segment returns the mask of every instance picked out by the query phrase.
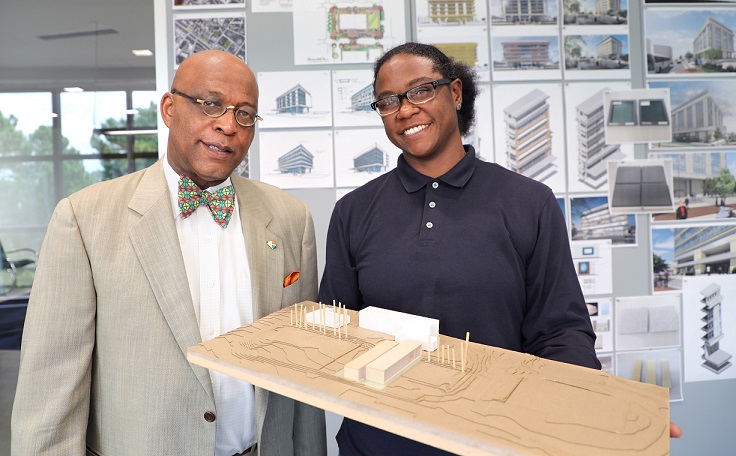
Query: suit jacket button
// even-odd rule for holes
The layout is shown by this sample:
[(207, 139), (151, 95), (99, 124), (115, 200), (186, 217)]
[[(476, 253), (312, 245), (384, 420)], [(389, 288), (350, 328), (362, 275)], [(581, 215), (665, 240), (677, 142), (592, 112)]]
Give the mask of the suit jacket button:
[(216, 414), (210, 411), (208, 411), (204, 413), (204, 419), (208, 422), (214, 422), (216, 418)]

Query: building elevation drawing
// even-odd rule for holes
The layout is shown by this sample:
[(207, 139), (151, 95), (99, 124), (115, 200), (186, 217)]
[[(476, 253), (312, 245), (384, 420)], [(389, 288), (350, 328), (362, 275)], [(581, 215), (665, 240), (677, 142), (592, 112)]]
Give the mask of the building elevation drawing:
[(594, 189), (598, 189), (607, 183), (607, 161), (612, 160), (620, 160), (626, 157), (618, 144), (605, 144), (605, 119), (603, 99), (603, 89), (576, 106), (577, 135), (578, 147), (578, 180)]
[(548, 95), (538, 89), (535, 89), (504, 109), (506, 131), (507, 157), (508, 168), (524, 176), (541, 180), (548, 175), (556, 172), (555, 158), (552, 154), (551, 147), (552, 133), (550, 129)]
[(702, 366), (715, 373), (719, 374), (732, 365), (729, 359), (733, 356), (720, 348), (720, 342), (724, 336), (722, 329), (721, 307), (723, 300), (721, 293), (721, 289), (719, 285), (713, 283), (699, 292), (704, 297), (700, 300), (703, 306), (700, 310), (705, 314), (701, 320), (705, 323), (701, 328), (704, 333), (702, 347), (704, 351), (702, 357), (704, 361)]
[(441, 24), (450, 23), (456, 23), (460, 24), (476, 21), (475, 14), (475, 0), (427, 0), (428, 6), (428, 17), (432, 22)]

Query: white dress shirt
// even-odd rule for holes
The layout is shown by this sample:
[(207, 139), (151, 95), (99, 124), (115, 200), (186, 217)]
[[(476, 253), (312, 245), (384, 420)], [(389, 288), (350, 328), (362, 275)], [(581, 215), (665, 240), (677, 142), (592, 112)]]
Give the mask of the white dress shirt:
[[(250, 271), (237, 198), (232, 216), (227, 228), (223, 229), (214, 221), (207, 206), (202, 205), (186, 219), (180, 218), (178, 204), (178, 185), (179, 177), (165, 158), (164, 170), (170, 193), (177, 230), (202, 341), (207, 341), (221, 334), (253, 322), (253, 307)], [(256, 443), (255, 399), (253, 385), (210, 370), (216, 407), (216, 447), (215, 456), (229, 456), (240, 452)], [(213, 192), (231, 184), (229, 177), (225, 182), (205, 190)]]

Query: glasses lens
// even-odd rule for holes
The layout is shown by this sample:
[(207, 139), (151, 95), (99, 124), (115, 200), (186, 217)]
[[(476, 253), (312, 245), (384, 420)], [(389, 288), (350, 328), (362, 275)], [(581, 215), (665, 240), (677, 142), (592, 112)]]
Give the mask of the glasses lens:
[(224, 107), (218, 100), (214, 99), (206, 99), (202, 104), (202, 108), (206, 115), (213, 117), (218, 117), (222, 115), (225, 111)]
[(398, 110), (400, 104), (398, 97), (392, 96), (380, 100), (376, 102), (376, 108), (380, 114), (387, 115), (392, 113)]
[(419, 86), (414, 88), (407, 92), (407, 98), (413, 103), (423, 103), (428, 101), (432, 99), (435, 95), (435, 90), (432, 84), (428, 83), (429, 84), (423, 84)]
[(255, 124), (255, 117), (248, 112), (243, 110), (236, 110), (235, 115), (236, 121), (242, 126), (251, 126)]

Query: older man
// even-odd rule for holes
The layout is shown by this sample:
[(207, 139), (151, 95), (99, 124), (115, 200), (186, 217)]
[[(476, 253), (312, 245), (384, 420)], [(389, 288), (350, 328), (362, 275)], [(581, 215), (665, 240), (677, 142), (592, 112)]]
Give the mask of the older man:
[(85, 188), (58, 203), (42, 248), (24, 330), (18, 386), (12, 417), (12, 450), (14, 455), (192, 455), (319, 455), (326, 453), (324, 412), (186, 362), (186, 348), (243, 325), (293, 303), (317, 298), (317, 272), (313, 223), (305, 204), (273, 187), (230, 174), (244, 158), (253, 139), (258, 107), (258, 87), (252, 70), (238, 58), (221, 51), (204, 51), (187, 58), (176, 71), (171, 90), (161, 98), (161, 116), (170, 130), (166, 156), (148, 169)]

